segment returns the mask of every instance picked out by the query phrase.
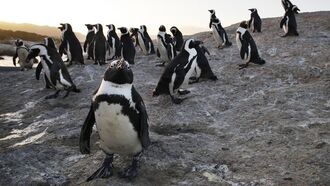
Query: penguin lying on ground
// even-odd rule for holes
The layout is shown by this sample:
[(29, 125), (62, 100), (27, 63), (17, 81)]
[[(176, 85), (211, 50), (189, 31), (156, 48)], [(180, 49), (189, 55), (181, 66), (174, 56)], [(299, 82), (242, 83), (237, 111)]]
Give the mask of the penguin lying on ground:
[(297, 24), (295, 16), (295, 9), (290, 4), (288, 8), (285, 13), (285, 14), (282, 19), (280, 23), (280, 28), (282, 28), (283, 29), (285, 33), (286, 34), (281, 37), (292, 36), (299, 36), (298, 32), (297, 31)]
[(261, 28), (262, 22), (260, 16), (258, 14), (257, 9), (253, 8), (248, 10), (252, 11), (251, 12), (251, 17), (248, 23), (248, 27), (252, 30), (253, 34), (255, 31), (260, 32), (261, 32)]
[(157, 96), (163, 94), (169, 94), (173, 103), (178, 104), (182, 102), (185, 99), (177, 98), (173, 95), (177, 92), (182, 95), (190, 93), (188, 90), (179, 90), (179, 88), (188, 84), (189, 80), (194, 72), (197, 66), (198, 50), (198, 45), (202, 42), (191, 39), (187, 39), (189, 40), (185, 41), (182, 49), (180, 53), (169, 63), (161, 76), (156, 88), (155, 88), (153, 92), (153, 96)]
[(115, 58), (119, 58), (121, 55), (121, 44), (118, 35), (117, 35), (115, 26), (112, 24), (108, 25), (106, 25), (109, 29), (107, 34), (107, 38), (109, 53), (110, 60), (114, 59)]
[(210, 28), (212, 29), (213, 36), (217, 44), (217, 47), (220, 48), (228, 47), (232, 45), (231, 41), (230, 43), (227, 34), (225, 30), (222, 26), (220, 20), (216, 17), (215, 12), (215, 10), (209, 10), (210, 14), (211, 12), (209, 27)]
[(94, 64), (98, 64), (101, 65), (105, 64), (106, 56), (107, 44), (106, 39), (103, 33), (103, 28), (101, 24), (95, 24), (97, 25), (92, 25), (96, 28), (96, 32), (94, 38), (94, 49), (93, 54), (94, 52)]
[(138, 43), (141, 49), (145, 55), (152, 54), (156, 53), (155, 52), (153, 43), (147, 31), (147, 27), (145, 25), (141, 25), (140, 28), (137, 33), (138, 33)]
[(16, 47), (16, 51), (13, 57), (13, 65), (16, 66), (16, 59), (18, 56), (18, 62), (20, 66), (22, 72), (23, 71), (28, 69), (32, 69), (33, 64), (35, 61), (37, 62), (35, 58), (32, 59), (27, 61), (26, 60), (28, 53), (28, 48), (26, 47), (21, 39), (17, 39), (15, 43)]
[(86, 28), (87, 26), (88, 32), (89, 33), (87, 33), (83, 48), (85, 53), (87, 53), (87, 60), (92, 59), (94, 59), (94, 55), (93, 51), (94, 47), (94, 42), (95, 30), (93, 26), (94, 25), (89, 24), (85, 24)]
[(120, 27), (122, 28), (117, 28), (120, 30), (121, 34), (120, 38), (121, 44), (121, 55), (125, 60), (129, 62), (129, 64), (134, 64), (135, 55), (136, 51), (132, 40), (130, 36), (129, 35), (128, 31), (126, 27)]
[(173, 40), (173, 41), (176, 51), (181, 51), (184, 40), (183, 41), (183, 36), (181, 32), (177, 27), (173, 26), (170, 29), (170, 30), (172, 34), (174, 39)]
[(28, 61), (37, 56), (40, 56), (41, 59), (40, 63), (42, 64), (42, 68), (48, 79), (51, 87), (58, 91), (54, 94), (46, 97), (46, 99), (57, 98), (61, 90), (65, 90), (67, 91), (64, 97), (67, 97), (71, 91), (76, 92), (80, 92), (80, 90), (76, 88), (76, 86), (73, 82), (67, 69), (62, 59), (60, 54), (54, 49), (52, 48), (48, 48), (46, 45), (42, 44), (36, 44), (31, 46), (29, 53), (26, 60)]
[(59, 52), (61, 56), (66, 52), (68, 56), (68, 59), (69, 65), (72, 65), (73, 61), (78, 62), (82, 64), (84, 64), (84, 61), (82, 52), (82, 48), (79, 41), (74, 33), (70, 24), (66, 23), (65, 24), (61, 23), (60, 26), (61, 24), (60, 30), (64, 30), (62, 32), (62, 41), (59, 48)]
[(246, 21), (242, 21), (244, 22), (241, 22), (238, 29), (237, 28), (236, 36), (236, 40), (238, 48), (240, 52), (241, 59), (245, 61), (246, 62), (245, 64), (241, 64), (239, 65), (239, 69), (242, 69), (247, 67), (250, 62), (261, 65), (266, 63), (264, 59), (260, 58), (257, 47), (252, 37), (248, 31), (247, 29), (248, 25), (247, 26)]
[(133, 80), (133, 73), (128, 63), (122, 59), (120, 60), (116, 60), (111, 63), (105, 73), (102, 81), (98, 89), (94, 92), (89, 112), (81, 130), (79, 147), (82, 154), (90, 154), (90, 138), (94, 124), (95, 122), (101, 140), (100, 143), (100, 147), (106, 155), (102, 166), (86, 180), (89, 181), (98, 178), (107, 178), (113, 175), (113, 154), (129, 155), (133, 156), (132, 164), (126, 169), (119, 173), (120, 177), (131, 179), (137, 176), (138, 163), (143, 150), (148, 147), (150, 143), (148, 127), (148, 115), (143, 100), (132, 84)]
[(166, 29), (164, 25), (161, 25), (159, 28), (159, 32), (157, 36), (158, 45), (157, 50), (157, 56), (162, 59), (162, 63), (156, 66), (165, 66), (165, 63), (170, 63), (171, 60), (176, 56), (176, 52), (172, 39), (170, 35), (166, 33)]

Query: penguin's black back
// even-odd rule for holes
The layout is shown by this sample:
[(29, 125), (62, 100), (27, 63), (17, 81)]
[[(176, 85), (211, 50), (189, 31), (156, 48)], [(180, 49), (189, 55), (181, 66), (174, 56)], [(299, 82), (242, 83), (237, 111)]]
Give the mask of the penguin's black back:
[(131, 64), (134, 64), (135, 52), (136, 52), (135, 49), (134, 45), (132, 41), (132, 40), (128, 34), (125, 34), (121, 36), (122, 50), (122, 52), (123, 58)]
[(95, 49), (94, 51), (95, 61), (102, 61), (103, 64), (105, 62), (106, 50), (106, 39), (102, 31), (99, 31), (95, 34), (94, 39), (94, 45)]
[(74, 33), (74, 32), (67, 30), (64, 34), (64, 40), (69, 43), (70, 47), (70, 51), (72, 56), (72, 61), (76, 61), (81, 63), (85, 63), (84, 62), (82, 51), (82, 48), (79, 41)]

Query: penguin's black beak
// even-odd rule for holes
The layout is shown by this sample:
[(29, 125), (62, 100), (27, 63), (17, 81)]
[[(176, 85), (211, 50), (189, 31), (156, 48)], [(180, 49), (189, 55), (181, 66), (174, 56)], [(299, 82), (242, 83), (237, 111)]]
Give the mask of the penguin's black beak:
[(207, 10), (211, 13), (214, 11), (211, 10)]
[(159, 94), (156, 90), (155, 88), (152, 93), (152, 96), (155, 97), (159, 96)]
[(254, 10), (252, 9), (247, 9), (252, 12)]

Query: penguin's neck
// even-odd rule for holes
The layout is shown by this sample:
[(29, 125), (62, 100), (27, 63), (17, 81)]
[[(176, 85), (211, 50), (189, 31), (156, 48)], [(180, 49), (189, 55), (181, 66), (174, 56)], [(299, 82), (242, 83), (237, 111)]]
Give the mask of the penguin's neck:
[(95, 28), (91, 29), (89, 29), (87, 34), (89, 34), (91, 32), (95, 32)]

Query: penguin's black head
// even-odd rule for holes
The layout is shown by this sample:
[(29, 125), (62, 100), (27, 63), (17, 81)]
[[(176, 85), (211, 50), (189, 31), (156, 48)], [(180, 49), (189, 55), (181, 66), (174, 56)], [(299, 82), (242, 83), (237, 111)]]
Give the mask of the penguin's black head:
[(239, 26), (240, 27), (247, 29), (248, 27), (248, 23), (247, 25), (246, 21), (242, 21)]
[(177, 27), (173, 26), (170, 28), (171, 33), (174, 35), (177, 33), (178, 29)]
[(112, 62), (111, 63), (105, 73), (104, 78), (105, 81), (109, 81), (116, 84), (132, 84), (133, 80), (133, 73), (128, 62), (123, 59), (119, 59), (121, 60), (116, 60)]
[(92, 30), (93, 29), (93, 25), (89, 24), (85, 24), (85, 26), (86, 26), (88, 30)]
[(208, 10), (212, 15), (215, 14), (215, 10), (211, 9), (212, 10)]
[(109, 29), (111, 31), (115, 31), (116, 28), (115, 27), (113, 24), (108, 24), (110, 25), (106, 25)]
[(147, 27), (145, 25), (141, 25), (140, 28), (141, 31), (146, 32), (147, 32)]
[(249, 9), (252, 13), (255, 12), (257, 12), (257, 9), (256, 8), (252, 8), (250, 9)]
[(46, 37), (45, 39), (44, 37), (44, 45), (48, 47), (48, 49), (51, 48), (55, 49), (56, 50), (57, 50), (56, 47), (54, 40), (50, 37)]
[(197, 49), (195, 48), (199, 47), (200, 44), (203, 44), (203, 42), (198, 40), (190, 39), (189, 39), (185, 41), (184, 46), (184, 50), (186, 50), (188, 52), (193, 49)]
[(133, 35), (137, 34), (137, 33), (139, 29), (137, 28), (130, 28), (129, 32), (132, 34), (135, 34)]
[(301, 10), (295, 5), (294, 5), (291, 7), (290, 8), (294, 13), (298, 14), (300, 12), (297, 12)]
[(15, 42), (15, 44), (17, 47), (22, 46), (23, 46), (24, 42), (23, 44), (23, 40), (19, 39), (18, 38)]
[(43, 44), (35, 44), (30, 47), (28, 55), (26, 59), (26, 62), (28, 62), (33, 58), (37, 56), (45, 56), (48, 54), (47, 50), (47, 46)]
[(70, 24), (68, 23), (60, 23), (61, 27), (57, 27), (62, 31), (67, 31), (72, 32), (72, 28)]
[(94, 24), (96, 25), (92, 25), (96, 28), (97, 31), (95, 32), (99, 32), (99, 31), (103, 32), (103, 28), (101, 24)]
[(120, 30), (121, 34), (124, 34), (122, 35), (127, 34), (128, 34), (128, 31), (126, 27), (121, 27), (117, 29)]
[(164, 25), (162, 25), (159, 27), (159, 31), (162, 32), (166, 32), (166, 29)]

